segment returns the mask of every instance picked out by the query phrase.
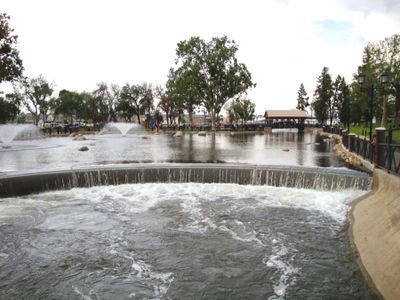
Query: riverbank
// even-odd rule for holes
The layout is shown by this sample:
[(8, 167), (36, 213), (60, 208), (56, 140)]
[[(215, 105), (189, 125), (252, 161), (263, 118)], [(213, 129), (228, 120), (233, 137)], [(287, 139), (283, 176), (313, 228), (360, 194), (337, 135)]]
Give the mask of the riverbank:
[(373, 174), (374, 178), (373, 190), (365, 197), (355, 203), (352, 210), (352, 222), (351, 231), (353, 242), (357, 249), (362, 266), (375, 287), (384, 299), (392, 300), (400, 299), (400, 284), (399, 286), (400, 275), (400, 178), (389, 174), (379, 169), (375, 169)]

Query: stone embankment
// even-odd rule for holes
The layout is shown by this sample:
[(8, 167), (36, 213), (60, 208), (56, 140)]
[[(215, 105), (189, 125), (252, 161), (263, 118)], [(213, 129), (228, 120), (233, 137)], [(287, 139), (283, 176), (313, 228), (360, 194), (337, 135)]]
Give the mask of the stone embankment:
[(323, 133), (319, 133), (322, 135), (328, 137), (326, 138), (331, 138), (335, 140), (336, 142), (334, 149), (338, 156), (340, 156), (346, 163), (349, 167), (353, 167), (358, 168), (364, 166), (364, 167), (368, 167), (366, 163), (358, 156), (355, 154), (348, 151), (347, 150), (343, 145), (341, 136), (333, 134)]

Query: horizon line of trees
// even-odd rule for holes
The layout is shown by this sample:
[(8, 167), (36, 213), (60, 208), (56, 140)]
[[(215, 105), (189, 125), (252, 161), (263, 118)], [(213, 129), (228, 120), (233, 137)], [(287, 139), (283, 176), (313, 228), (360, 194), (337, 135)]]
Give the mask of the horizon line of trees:
[[(316, 119), (322, 124), (327, 124), (332, 125), (335, 120), (339, 120), (342, 125), (369, 123), (374, 117), (381, 127), (387, 127), (389, 121), (390, 125), (397, 128), (400, 124), (400, 34), (395, 34), (375, 43), (369, 43), (364, 47), (362, 59), (362, 63), (353, 75), (352, 82), (348, 84), (342, 75), (337, 75), (334, 81), (328, 67), (323, 67), (322, 71), (317, 79), (317, 83), (311, 104), (302, 83), (299, 87), (297, 101), (297, 109), (304, 110), (310, 106), (315, 115)], [(358, 83), (358, 77), (363, 76), (365, 80), (364, 84)], [(381, 82), (381, 75), (387, 76), (387, 82)]]
[[(168, 125), (183, 122), (186, 113), (189, 117), (189, 124), (193, 126), (193, 113), (204, 110), (210, 116), (212, 129), (216, 128), (222, 108), (226, 109), (231, 122), (246, 122), (254, 117), (255, 103), (245, 97), (247, 90), (256, 86), (245, 64), (238, 62), (236, 55), (238, 44), (224, 36), (205, 41), (199, 37), (193, 37), (177, 44), (175, 66), (170, 69), (165, 87), (161, 86), (153, 87), (150, 83), (134, 84), (127, 83), (121, 87), (115, 84), (98, 83), (96, 89), (91, 92), (82, 92), (61, 90), (58, 96), (54, 96), (54, 84), (50, 83), (42, 76), (28, 78), (23, 76), (24, 68), (16, 46), (17, 38), (9, 24), (10, 16), (0, 13), (0, 82), (11, 82), (14, 88), (13, 92), (3, 96), (0, 91), (0, 123), (11, 121), (23, 121), (23, 108), (33, 116), (33, 122), (37, 125), (42, 117), (45, 122), (49, 114), (62, 115), (70, 121), (75, 118), (98, 124), (121, 119), (130, 122), (134, 120), (141, 124), (140, 116), (144, 115), (147, 120), (152, 120), (156, 126), (164, 121), (163, 112)], [(386, 126), (388, 119), (392, 120), (395, 127), (399, 127), (400, 117), (400, 35), (396, 34), (376, 43), (368, 43), (363, 50), (362, 65), (358, 67), (349, 85), (340, 74), (333, 80), (328, 68), (324, 67), (318, 79), (311, 103), (303, 85), (298, 89), (297, 109), (304, 110), (310, 108), (319, 122), (326, 125), (338, 120), (343, 124), (368, 122), (373, 116), (380, 121), (381, 126)], [(378, 78), (384, 73), (388, 75), (389, 81), (383, 85)], [(357, 79), (362, 72), (366, 80), (364, 85), (358, 84)], [(371, 96), (375, 100), (371, 104)]]
[[(0, 97), (0, 124), (9, 121), (23, 121), (23, 108), (32, 115), (34, 124), (37, 125), (41, 119), (46, 122), (49, 115), (62, 115), (71, 122), (75, 118), (98, 124), (115, 121), (120, 118), (130, 122), (134, 119), (140, 124), (142, 115), (157, 126), (163, 121), (163, 111), (168, 126), (178, 121), (178, 126), (184, 119), (185, 112), (189, 115), (189, 123), (193, 126), (193, 113), (203, 108), (210, 116), (212, 129), (215, 129), (220, 117), (221, 109), (230, 102), (236, 102), (236, 113), (239, 108), (238, 103), (247, 105), (241, 109), (247, 109), (249, 100), (254, 105), (249, 99), (242, 99), (249, 88), (256, 87), (245, 64), (237, 62), (236, 53), (238, 49), (237, 44), (225, 36), (213, 38), (209, 41), (205, 41), (199, 37), (193, 37), (177, 44), (175, 66), (170, 70), (165, 87), (159, 86), (154, 88), (149, 83), (135, 84), (127, 83), (121, 87), (115, 84), (108, 85), (103, 82), (98, 83), (96, 89), (91, 92), (82, 92), (61, 90), (58, 96), (54, 96), (54, 85), (46, 80), (42, 75), (32, 78), (23, 77), (23, 66), (16, 46), (17, 38), (8, 24), (10, 17), (5, 14), (0, 14), (0, 82), (11, 82), (13, 86), (13, 92)], [(242, 120), (247, 121), (248, 116), (241, 111)], [(158, 105), (155, 104), (154, 98), (158, 98)]]

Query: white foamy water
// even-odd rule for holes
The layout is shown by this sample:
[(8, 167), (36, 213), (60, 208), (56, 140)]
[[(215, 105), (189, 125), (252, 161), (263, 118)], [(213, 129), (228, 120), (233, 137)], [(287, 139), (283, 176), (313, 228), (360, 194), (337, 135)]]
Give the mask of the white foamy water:
[[(11, 220), (22, 219), (29, 222), (31, 228), (50, 234), (56, 232), (73, 233), (73, 241), (81, 235), (82, 242), (89, 237), (102, 242), (98, 245), (105, 248), (107, 259), (115, 262), (111, 266), (101, 267), (96, 276), (107, 276), (111, 271), (111, 282), (120, 276), (125, 282), (144, 287), (145, 291), (128, 288), (126, 298), (168, 299), (171, 288), (176, 294), (179, 289), (179, 282), (188, 283), (184, 280), (192, 266), (184, 265), (182, 271), (178, 268), (187, 255), (177, 254), (170, 266), (168, 260), (171, 254), (199, 251), (192, 259), (196, 262), (206, 254), (195, 248), (204, 247), (206, 252), (215, 251), (222, 255), (208, 266), (202, 266), (198, 271), (201, 279), (201, 270), (211, 270), (209, 276), (222, 272), (220, 276), (231, 276), (229, 272), (240, 275), (240, 269), (226, 268), (218, 269), (214, 264), (234, 256), (236, 249), (242, 249), (237, 253), (253, 253), (258, 272), (267, 276), (262, 283), (271, 292), (267, 295), (270, 300), (285, 299), (291, 286), (298, 284), (298, 278), (306, 276), (301, 265), (302, 256), (309, 254), (300, 248), (303, 239), (310, 239), (315, 233), (305, 232), (322, 223), (327, 224), (330, 235), (335, 236), (345, 221), (350, 202), (365, 192), (356, 190), (330, 192), (262, 186), (244, 186), (232, 184), (159, 184), (153, 183), (71, 189), (67, 191), (50, 192), (18, 198), (0, 199), (0, 223), (5, 224)], [(79, 282), (72, 285), (72, 293), (84, 299), (96, 299), (103, 296), (96, 283), (82, 287)], [(295, 243), (290, 233), (304, 224), (304, 237)], [(218, 250), (207, 244), (203, 246), (197, 242), (215, 239), (222, 242)], [(7, 260), (9, 255), (8, 250), (0, 248), (0, 262)], [(305, 217), (294, 219), (297, 224), (292, 224), (285, 218), (297, 214)], [(91, 244), (85, 251), (91, 255), (95, 248)], [(166, 245), (173, 246), (171, 252), (162, 252)], [(191, 244), (178, 246), (190, 237)], [(160, 251), (156, 259), (152, 257), (152, 251)], [(60, 245), (55, 252), (67, 246)]]

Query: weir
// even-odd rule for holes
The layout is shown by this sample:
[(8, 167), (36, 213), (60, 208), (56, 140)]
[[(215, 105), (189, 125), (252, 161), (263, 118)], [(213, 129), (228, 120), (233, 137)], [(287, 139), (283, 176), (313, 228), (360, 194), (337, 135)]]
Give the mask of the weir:
[(19, 196), (53, 190), (63, 190), (78, 187), (88, 187), (102, 185), (115, 185), (133, 183), (184, 183), (188, 182), (207, 183), (232, 183), (246, 185), (266, 185), (280, 187), (305, 188), (320, 190), (333, 190), (354, 189), (369, 190), (373, 180), (368, 174), (352, 170), (306, 167), (295, 167), (225, 164), (135, 164), (128, 165), (99, 166), (71, 169), (7, 174), (0, 175), (0, 197)]

